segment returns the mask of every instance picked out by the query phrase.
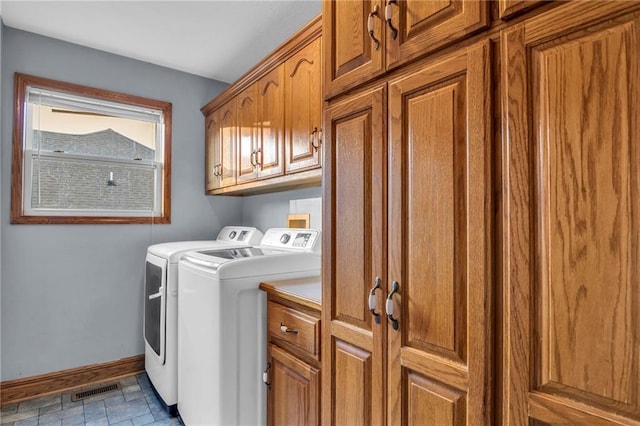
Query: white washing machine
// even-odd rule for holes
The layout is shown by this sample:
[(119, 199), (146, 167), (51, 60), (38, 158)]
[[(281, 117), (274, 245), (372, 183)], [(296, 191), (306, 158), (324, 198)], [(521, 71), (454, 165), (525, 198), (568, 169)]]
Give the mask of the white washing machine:
[(227, 226), (220, 231), (216, 240), (204, 241), (187, 241), (163, 243), (149, 246), (147, 251), (145, 271), (145, 286), (143, 324), (143, 334), (145, 342), (145, 369), (156, 391), (172, 413), (175, 414), (177, 401), (177, 371), (178, 273), (178, 260), (185, 252), (198, 249), (229, 247), (244, 247), (258, 244), (264, 235), (254, 227)]
[(247, 248), (202, 250), (186, 253), (179, 262), (179, 276), (180, 284), (178, 301), (180, 314), (178, 324), (178, 410), (185, 425), (266, 425), (266, 393), (262, 375), (266, 362), (266, 296), (258, 288), (259, 282), (321, 275), (320, 231), (301, 229), (274, 228), (266, 231), (260, 246)]

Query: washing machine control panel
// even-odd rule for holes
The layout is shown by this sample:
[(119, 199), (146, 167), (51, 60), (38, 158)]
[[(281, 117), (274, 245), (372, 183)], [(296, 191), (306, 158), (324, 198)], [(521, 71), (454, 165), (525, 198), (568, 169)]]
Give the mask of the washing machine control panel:
[(320, 232), (316, 230), (310, 229), (284, 228), (270, 228), (265, 234), (260, 245), (266, 247), (289, 249), (303, 251), (320, 252)]
[(225, 227), (219, 232), (217, 240), (222, 241), (235, 242), (250, 245), (255, 245), (259, 244), (263, 236), (263, 234), (257, 229), (252, 227), (232, 226)]

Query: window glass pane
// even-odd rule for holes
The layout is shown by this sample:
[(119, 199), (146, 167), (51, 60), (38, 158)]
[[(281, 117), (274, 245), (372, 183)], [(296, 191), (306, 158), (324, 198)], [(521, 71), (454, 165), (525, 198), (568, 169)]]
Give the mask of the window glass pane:
[(32, 146), (27, 148), (61, 152), (94, 155), (116, 158), (135, 159), (154, 159), (157, 134), (157, 127), (156, 123), (109, 116), (95, 113), (69, 110), (63, 110), (41, 105), (32, 105), (33, 111), (33, 125)]
[(154, 211), (155, 193), (154, 188), (155, 170), (153, 166), (121, 163), (107, 163), (75, 158), (40, 156), (33, 154), (31, 209), (68, 209), (101, 210)]

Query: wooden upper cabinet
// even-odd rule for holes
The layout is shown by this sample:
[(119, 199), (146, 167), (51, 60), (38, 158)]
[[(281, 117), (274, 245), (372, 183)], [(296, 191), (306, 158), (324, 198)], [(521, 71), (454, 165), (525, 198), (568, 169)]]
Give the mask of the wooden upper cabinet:
[[(322, 177), (321, 162), (322, 125), (321, 120), (322, 100), (322, 63), (321, 58), (322, 34), (322, 16), (318, 15), (200, 110), (206, 118), (206, 161), (205, 181), (207, 194), (250, 195), (294, 188), (320, 186)], [(223, 133), (214, 129), (221, 116), (212, 114), (233, 102), (234, 135), (232, 140), (228, 129)], [(228, 142), (232, 142), (233, 152), (229, 151)], [(214, 142), (224, 135), (223, 143)]]
[(487, 26), (489, 22), (489, 1), (469, 0), (386, 0), (385, 13), (386, 31), (386, 69), (394, 68), (412, 59), (458, 40), (474, 32)]
[(257, 174), (259, 179), (274, 176), (282, 175), (284, 171), (284, 132), (285, 110), (284, 105), (285, 99), (284, 66), (283, 63), (258, 80), (258, 91), (257, 95), (259, 106), (258, 116), (260, 120), (259, 134), (256, 149)]
[(286, 99), (285, 104), (286, 112), (285, 125), (285, 165), (287, 173), (321, 167), (322, 139), (322, 86), (321, 39), (318, 38), (291, 57), (285, 63), (285, 70), (284, 74)]
[(219, 170), (221, 163), (221, 156), (219, 134), (220, 125), (219, 123), (218, 112), (217, 110), (209, 114), (205, 119), (205, 167), (206, 189), (208, 191), (219, 188), (220, 187)]
[[(384, 5), (381, 0), (323, 0), (323, 29), (325, 74), (324, 72), (325, 96), (337, 94), (345, 88), (368, 80), (384, 71), (384, 39), (379, 38), (384, 35), (382, 15)], [(368, 24), (373, 25), (375, 36), (369, 37)]]
[(260, 128), (260, 124), (258, 120), (259, 103), (258, 102), (258, 86), (255, 82), (237, 96), (237, 121), (238, 133), (237, 150), (238, 156), (237, 179), (237, 183), (241, 183), (256, 180), (257, 176), (258, 139)]
[(236, 104), (235, 100), (231, 100), (221, 107), (208, 115), (205, 120), (206, 160), (206, 187), (207, 191), (227, 187), (236, 183), (235, 173), (236, 165), (236, 134), (237, 130), (236, 115)]
[[(325, 174), (323, 227), (332, 231), (323, 233), (323, 354), (323, 423), (335, 425), (383, 425), (386, 401), (384, 393), (386, 320), (383, 314), (386, 279), (385, 239), (386, 235), (385, 195), (386, 145), (385, 131), (386, 115), (386, 91), (382, 88), (331, 106), (325, 113)], [(370, 311), (368, 301), (376, 282), (380, 283), (374, 292), (377, 321)]]
[(503, 390), (505, 424), (640, 424), (640, 156), (640, 61), (640, 10), (634, 2), (595, 2), (586, 7), (580, 2), (565, 4), (504, 31), (501, 36), (503, 112), (504, 238), (504, 318), (505, 343)]
[(388, 275), (386, 291), (395, 322), (388, 321), (387, 424), (491, 425), (492, 338), (491, 189), (491, 57), (488, 41), (459, 51), (453, 56), (423, 67), (419, 71), (389, 82), (389, 164)]
[(323, 32), (325, 39), (325, 97), (331, 97), (349, 88), (369, 80), (387, 70), (392, 69), (418, 57), (423, 56), (437, 49), (450, 44), (488, 25), (489, 21), (488, 2), (473, 0), (389, 0), (383, 1), (324, 0), (323, 5)]

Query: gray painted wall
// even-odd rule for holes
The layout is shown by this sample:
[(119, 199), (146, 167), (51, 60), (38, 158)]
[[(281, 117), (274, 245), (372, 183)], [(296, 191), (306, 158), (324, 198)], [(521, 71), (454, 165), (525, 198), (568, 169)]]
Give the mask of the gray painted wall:
[(303, 199), (321, 197), (322, 193), (320, 186), (312, 188), (296, 190), (244, 197), (242, 210), (242, 222), (247, 226), (253, 226), (263, 231), (269, 228), (276, 227), (286, 227), (290, 204), (289, 200)]
[[(142, 284), (145, 249), (149, 244), (173, 240), (214, 238), (221, 226), (243, 222), (272, 226), (248, 207), (257, 205), (255, 198), (207, 197), (203, 193), (204, 171), (203, 118), (199, 109), (226, 86), (222, 83), (6, 27), (2, 36), (1, 113), (0, 178), (2, 188), (0, 202), (1, 288), (1, 380), (7, 380), (117, 359), (143, 353), (142, 326)], [(13, 77), (15, 71), (173, 102), (172, 225), (13, 225), (9, 224), (10, 196)], [(280, 196), (267, 196), (260, 201), (279, 213)]]

